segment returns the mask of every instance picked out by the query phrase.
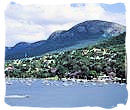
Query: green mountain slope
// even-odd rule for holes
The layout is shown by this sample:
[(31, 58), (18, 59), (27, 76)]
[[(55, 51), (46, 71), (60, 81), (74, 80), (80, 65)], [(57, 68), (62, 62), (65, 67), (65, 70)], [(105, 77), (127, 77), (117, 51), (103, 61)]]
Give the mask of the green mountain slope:
[(110, 38), (99, 43), (95, 45), (89, 46), (85, 48), (76, 49), (74, 50), (56, 53), (45, 54), (44, 56), (39, 57), (29, 58), (22, 60), (17, 60), (7, 61), (5, 64), (5, 72), (6, 76), (10, 77), (25, 78), (29, 77), (42, 78), (53, 77), (58, 76), (59, 79), (65, 77), (69, 78), (68, 77), (72, 78), (73, 77), (77, 78), (86, 79), (96, 78), (100, 76), (105, 74), (111, 78), (115, 78), (115, 77), (123, 79), (126, 79), (126, 68), (125, 70), (126, 64), (126, 57), (125, 42), (125, 38), (126, 34), (124, 33), (120, 35), (115, 37)]

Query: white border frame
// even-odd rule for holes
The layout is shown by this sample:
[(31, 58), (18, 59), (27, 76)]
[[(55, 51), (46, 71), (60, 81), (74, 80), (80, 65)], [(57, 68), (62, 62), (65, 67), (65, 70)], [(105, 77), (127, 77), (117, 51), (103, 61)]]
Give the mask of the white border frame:
[[(109, 4), (120, 3), (124, 3), (126, 7), (126, 25), (127, 29), (126, 34), (126, 41), (127, 59), (127, 69), (128, 67), (127, 76), (128, 82), (127, 86), (128, 92), (129, 94), (130, 88), (130, 81), (129, 79), (130, 75), (128, 74), (129, 72), (130, 64), (129, 66), (130, 58), (130, 48), (129, 50), (130, 45), (129, 40), (130, 42), (130, 25), (129, 21), (130, 19), (130, 15), (127, 13), (130, 13), (130, 5), (129, 7), (130, 1), (128, 0), (0, 0), (0, 27), (1, 25), (0, 34), (0, 104), (1, 110), (24, 110), (58, 110), (86, 110), (84, 109), (93, 110), (107, 110), (99, 107), (87, 107), (69, 108), (48, 108), (30, 107), (22, 107), (10, 106), (6, 104), (4, 100), (5, 100), (4, 95), (5, 97), (5, 85), (4, 68), (4, 60), (5, 42), (5, 27), (4, 10), (5, 10), (7, 5), (12, 1), (16, 1), (14, 2), (22, 4), (24, 5), (39, 4), (58, 4), (62, 4), (79, 3), (104, 3)], [(116, 107), (108, 110), (129, 110), (129, 106), (130, 102), (128, 98), (127, 104), (125, 105), (120, 104)]]

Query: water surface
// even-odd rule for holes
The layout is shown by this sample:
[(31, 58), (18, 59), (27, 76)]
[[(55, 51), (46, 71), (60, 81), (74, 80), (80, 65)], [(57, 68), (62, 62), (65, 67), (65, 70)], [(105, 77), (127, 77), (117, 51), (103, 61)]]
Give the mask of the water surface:
[(27, 95), (30, 97), (26, 98), (5, 98), (5, 102), (10, 105), (15, 106), (20, 106), (39, 107), (74, 107), (97, 106), (105, 108), (109, 108), (116, 107), (118, 103), (119, 104), (126, 104), (128, 95), (126, 87), (126, 83), (121, 85), (117, 83), (116, 84), (112, 83), (107, 84), (101, 83), (94, 83), (90, 82), (85, 83), (81, 82), (75, 83), (71, 82), (53, 81), (49, 81), (37, 79), (31, 83), (28, 80), (28, 83), (23, 80), (11, 80), (12, 84), (10, 85), (6, 85), (6, 96), (16, 95), (21, 96)]

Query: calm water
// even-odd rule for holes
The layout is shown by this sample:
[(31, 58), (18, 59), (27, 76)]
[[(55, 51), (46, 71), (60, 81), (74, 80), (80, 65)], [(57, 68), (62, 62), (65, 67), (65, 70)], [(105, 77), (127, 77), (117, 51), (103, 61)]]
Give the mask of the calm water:
[(10, 81), (14, 84), (8, 85), (6, 87), (6, 96), (15, 95), (23, 96), (24, 95), (29, 95), (29, 98), (10, 98), (6, 97), (5, 100), (6, 103), (13, 106), (20, 106), (39, 107), (73, 107), (92, 106), (97, 106), (105, 108), (111, 108), (117, 106), (117, 104), (126, 104), (128, 95), (126, 87), (126, 85), (114, 84), (109, 84), (89, 83), (85, 83), (81, 82), (77, 83), (68, 82), (56, 81), (52, 81), (40, 80), (40, 79), (32, 82), (32, 85), (31, 83), (27, 83), (22, 80), (19, 81), (15, 80)]

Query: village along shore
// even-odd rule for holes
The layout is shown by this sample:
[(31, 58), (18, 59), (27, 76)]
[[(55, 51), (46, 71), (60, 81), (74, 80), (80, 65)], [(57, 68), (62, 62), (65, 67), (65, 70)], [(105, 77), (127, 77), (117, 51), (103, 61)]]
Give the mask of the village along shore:
[(125, 40), (125, 33), (107, 40), (95, 45), (83, 48), (66, 51), (62, 51), (58, 53), (49, 53), (39, 57), (26, 58), (22, 59), (13, 60), (9, 60), (5, 62), (5, 77), (11, 79), (20, 79), (18, 78), (27, 79), (38, 79), (59, 80), (65, 81), (80, 82), (109, 82), (107, 83), (112, 82), (127, 83), (127, 61), (126, 57)]

